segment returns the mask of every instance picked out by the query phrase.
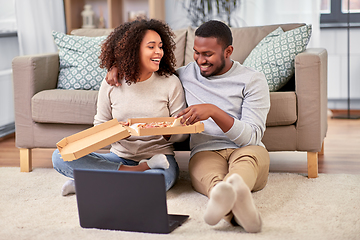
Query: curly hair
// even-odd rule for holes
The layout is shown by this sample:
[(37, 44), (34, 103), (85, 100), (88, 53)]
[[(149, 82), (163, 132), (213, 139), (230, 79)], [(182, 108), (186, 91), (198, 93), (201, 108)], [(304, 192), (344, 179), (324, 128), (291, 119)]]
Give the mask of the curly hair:
[(117, 27), (105, 40), (101, 47), (100, 62), (100, 67), (105, 68), (109, 71), (112, 67), (117, 67), (119, 74), (119, 79), (124, 79), (128, 84), (135, 83), (140, 79), (140, 45), (147, 30), (152, 30), (158, 33), (161, 38), (163, 45), (162, 45), (164, 53), (160, 63), (159, 70), (156, 72), (161, 76), (169, 76), (175, 73), (175, 67), (176, 61), (174, 53), (175, 47), (174, 37), (176, 37), (168, 25), (158, 20), (152, 19), (138, 19), (134, 21), (125, 23)]

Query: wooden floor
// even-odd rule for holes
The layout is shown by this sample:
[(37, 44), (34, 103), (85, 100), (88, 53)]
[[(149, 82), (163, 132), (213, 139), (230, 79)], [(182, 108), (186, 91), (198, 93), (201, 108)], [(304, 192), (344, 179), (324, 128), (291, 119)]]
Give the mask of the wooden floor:
[[(319, 155), (319, 173), (341, 173), (360, 174), (360, 119), (338, 119), (328, 118), (328, 129), (327, 136), (324, 143), (324, 155)], [(300, 152), (277, 152), (273, 153), (270, 153), (271, 162), (270, 169), (271, 172), (282, 172), (307, 173), (307, 168), (306, 153)], [(19, 151), (15, 146), (15, 137), (13, 135), (2, 139), (0, 139), (0, 167), (19, 167)], [(33, 149), (33, 168), (52, 168), (51, 156), (54, 149)], [(337, 111), (333, 111), (334, 116), (342, 112)], [(358, 113), (356, 114), (360, 115), (360, 111), (355, 113)]]

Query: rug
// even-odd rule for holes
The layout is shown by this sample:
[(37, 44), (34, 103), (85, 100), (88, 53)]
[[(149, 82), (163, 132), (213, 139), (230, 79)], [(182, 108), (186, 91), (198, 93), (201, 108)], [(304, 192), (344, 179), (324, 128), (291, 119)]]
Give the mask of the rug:
[(190, 218), (185, 223), (170, 234), (153, 234), (80, 228), (75, 195), (64, 197), (60, 196), (60, 190), (63, 184), (67, 179), (52, 169), (47, 168), (35, 169), (30, 173), (20, 173), (19, 168), (0, 168), (0, 239), (124, 239), (157, 239), (202, 239), (206, 240), (217, 239), (260, 239), (273, 240), (286, 239), (360, 239), (360, 175), (334, 174), (321, 174), (315, 179), (309, 179), (300, 174), (288, 173), (270, 173), (267, 186), (262, 190), (253, 194), (254, 200), (261, 213), (263, 222), (262, 232), (254, 234), (247, 233), (240, 227), (233, 227), (223, 220), (215, 226), (209, 226), (203, 220), (203, 215), (208, 199), (191, 188), (189, 177), (186, 171), (181, 172), (179, 181), (167, 194), (168, 212), (175, 214), (189, 214)]

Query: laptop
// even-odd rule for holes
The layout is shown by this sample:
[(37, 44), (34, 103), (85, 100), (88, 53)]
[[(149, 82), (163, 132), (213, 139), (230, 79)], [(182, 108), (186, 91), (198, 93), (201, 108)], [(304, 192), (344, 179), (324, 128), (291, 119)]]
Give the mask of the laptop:
[(92, 228), (140, 232), (155, 233), (170, 233), (188, 219), (189, 215), (180, 215), (168, 214), (167, 207), (165, 183), (165, 179), (162, 173), (133, 172), (125, 171), (91, 170), (75, 169), (74, 174), (78, 211), (81, 228)]

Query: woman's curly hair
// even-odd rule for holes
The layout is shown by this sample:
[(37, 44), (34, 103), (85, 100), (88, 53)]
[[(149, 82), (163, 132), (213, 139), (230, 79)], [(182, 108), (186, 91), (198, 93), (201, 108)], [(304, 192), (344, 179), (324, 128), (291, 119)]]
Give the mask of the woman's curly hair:
[(138, 19), (134, 21), (125, 23), (117, 27), (105, 40), (101, 47), (100, 62), (100, 67), (105, 68), (109, 71), (112, 67), (117, 67), (119, 74), (119, 79), (124, 79), (128, 84), (135, 83), (140, 79), (140, 45), (147, 30), (152, 30), (158, 33), (161, 37), (164, 54), (161, 60), (159, 68), (157, 72), (160, 76), (169, 76), (175, 73), (175, 67), (176, 61), (174, 53), (175, 47), (174, 37), (176, 37), (168, 25), (158, 20), (152, 19), (149, 20), (145, 19)]

